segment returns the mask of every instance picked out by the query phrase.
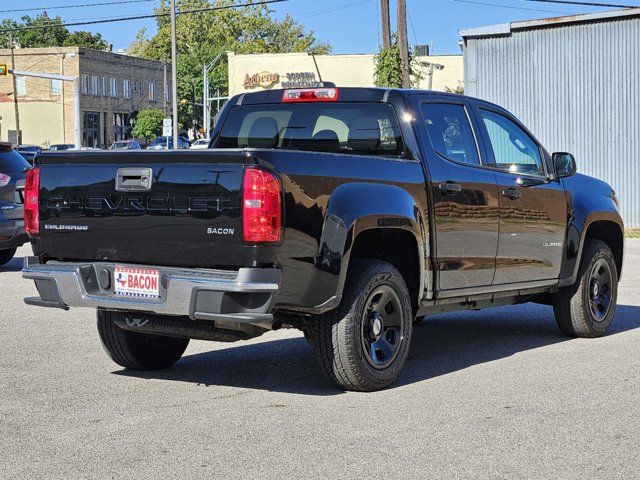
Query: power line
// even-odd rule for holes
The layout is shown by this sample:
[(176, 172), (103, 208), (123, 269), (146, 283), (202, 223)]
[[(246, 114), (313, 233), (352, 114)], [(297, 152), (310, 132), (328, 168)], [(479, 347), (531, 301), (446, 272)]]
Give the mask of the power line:
[(592, 2), (576, 1), (546, 0), (525, 0), (525, 1), (545, 3), (560, 4), (576, 5), (583, 6), (606, 7), (619, 8), (636, 8), (640, 7), (640, 5), (632, 5), (616, 4), (604, 3)]
[(362, 0), (360, 1), (352, 2), (344, 4), (337, 5), (319, 10), (305, 13), (296, 16), (299, 19), (305, 19), (330, 13), (352, 7), (368, 3), (369, 3), (373, 0)]
[(69, 5), (55, 6), (43, 8), (26, 8), (14, 9), (0, 10), (0, 13), (15, 13), (35, 11), (43, 11), (63, 9), (82, 8), (88, 7), (120, 5), (125, 4), (148, 3), (155, 2), (155, 0), (120, 0), (114, 1), (93, 3), (77, 4)]
[(566, 14), (570, 12), (554, 10), (547, 10), (534, 8), (520, 7), (509, 5), (490, 3), (478, 1), (468, 0), (453, 0), (451, 1), (462, 3), (474, 4), (478, 5), (489, 6), (519, 10), (529, 11), (533, 11), (547, 13), (557, 13)]
[[(77, 22), (58, 23), (54, 23), (42, 25), (34, 25), (5, 29), (1, 29), (0, 33), (7, 33), (28, 30), (45, 29), (51, 27), (65, 27), (87, 25), (110, 23), (154, 18), (167, 17), (171, 15), (170, 11), (165, 13), (161, 13), (124, 17), (111, 18), (107, 19)], [(177, 11), (177, 15), (214, 11), (235, 8), (248, 7), (286, 2), (290, 0), (261, 0), (263, 1), (251, 2), (222, 6), (209, 7), (205, 8)]]

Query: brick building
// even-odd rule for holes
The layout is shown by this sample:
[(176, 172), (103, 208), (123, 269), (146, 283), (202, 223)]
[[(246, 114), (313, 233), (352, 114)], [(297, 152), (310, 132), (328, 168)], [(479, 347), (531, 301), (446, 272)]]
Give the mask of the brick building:
[[(79, 122), (82, 147), (107, 147), (114, 141), (131, 136), (131, 114), (142, 109), (151, 108), (170, 109), (170, 66), (165, 67), (163, 63), (110, 52), (103, 52), (77, 47), (58, 48), (15, 49), (15, 69), (39, 73), (57, 74), (78, 79), (79, 99)], [(58, 143), (74, 144), (76, 136), (76, 111), (73, 82), (16, 75), (17, 93), (22, 143), (40, 145), (44, 147)], [(0, 141), (6, 141), (15, 136), (15, 120), (12, 76), (0, 77)], [(11, 65), (10, 49), (0, 49), (0, 64)]]

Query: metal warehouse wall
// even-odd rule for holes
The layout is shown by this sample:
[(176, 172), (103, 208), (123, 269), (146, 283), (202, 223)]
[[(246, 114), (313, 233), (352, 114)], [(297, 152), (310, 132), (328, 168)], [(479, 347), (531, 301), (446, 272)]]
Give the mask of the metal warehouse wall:
[(511, 36), (468, 38), (465, 53), (465, 94), (496, 103), (506, 108), (523, 121), (549, 151), (569, 151), (575, 155), (579, 172), (605, 180), (613, 186), (621, 201), (623, 217), (627, 227), (640, 227), (640, 17), (621, 20), (512, 31)]

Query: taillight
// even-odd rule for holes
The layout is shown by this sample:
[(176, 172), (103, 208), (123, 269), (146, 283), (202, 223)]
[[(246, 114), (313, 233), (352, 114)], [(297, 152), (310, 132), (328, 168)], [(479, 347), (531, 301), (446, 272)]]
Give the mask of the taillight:
[(243, 240), (247, 242), (276, 242), (280, 240), (282, 224), (281, 190), (278, 178), (269, 172), (256, 168), (250, 167), (245, 169), (243, 183)]
[(39, 168), (32, 168), (27, 173), (24, 191), (25, 197), (24, 210), (25, 230), (28, 235), (32, 237), (38, 235), (39, 231)]
[(339, 94), (338, 88), (310, 88), (306, 89), (292, 89), (283, 91), (282, 102), (286, 103), (303, 102), (334, 102), (338, 100)]
[(10, 176), (0, 173), (0, 187), (5, 187), (10, 182), (11, 178)]

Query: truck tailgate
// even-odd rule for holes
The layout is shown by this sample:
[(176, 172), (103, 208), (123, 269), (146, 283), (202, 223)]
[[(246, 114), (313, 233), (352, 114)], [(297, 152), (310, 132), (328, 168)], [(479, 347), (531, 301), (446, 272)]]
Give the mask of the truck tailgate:
[(40, 160), (40, 234), (34, 246), (45, 259), (106, 261), (141, 264), (207, 268), (239, 266), (243, 265), (241, 199), (243, 172), (243, 154), (241, 150), (211, 150), (199, 152), (78, 152), (43, 155)]

